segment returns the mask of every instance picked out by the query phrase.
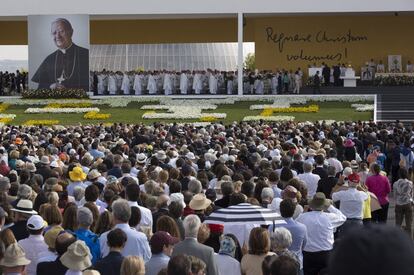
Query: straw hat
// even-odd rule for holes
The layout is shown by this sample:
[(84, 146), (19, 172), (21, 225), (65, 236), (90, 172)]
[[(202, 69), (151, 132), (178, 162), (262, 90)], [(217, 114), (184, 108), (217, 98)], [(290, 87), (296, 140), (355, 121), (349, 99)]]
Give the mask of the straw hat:
[(88, 174), (88, 179), (91, 180), (95, 179), (101, 176), (101, 173), (96, 169), (92, 169)]
[(55, 226), (50, 229), (45, 233), (44, 238), (45, 243), (47, 244), (49, 248), (55, 249), (55, 243), (57, 238), (62, 231), (64, 231), (64, 228), (58, 225), (56, 226)]
[(85, 180), (87, 176), (83, 171), (81, 167), (74, 167), (72, 171), (69, 172), (69, 176), (71, 181), (81, 181)]
[(31, 200), (24, 199), (20, 199), (16, 207), (11, 209), (13, 211), (27, 214), (31, 214), (33, 215), (37, 214), (37, 212), (33, 210), (33, 204)]
[(25, 253), (22, 247), (16, 242), (11, 244), (7, 248), (4, 253), (4, 255), (0, 262), (1, 267), (2, 266), (10, 267), (25, 266), (32, 262), (25, 257)]
[(37, 171), (35, 170), (37, 170), (35, 165), (33, 165), (35, 164), (31, 162), (27, 162), (26, 165), (26, 169), (27, 169), (31, 172), (33, 173)]
[(85, 242), (80, 240), (77, 240), (69, 246), (67, 250), (62, 256), (60, 260), (64, 266), (72, 270), (82, 271), (86, 269), (92, 265), (91, 260), (92, 257), (89, 249)]
[(211, 200), (207, 199), (205, 195), (203, 194), (196, 194), (191, 200), (189, 205), (191, 209), (196, 210), (203, 210), (207, 208), (211, 203)]
[(319, 211), (326, 210), (330, 205), (330, 201), (326, 199), (325, 194), (321, 192), (317, 192), (314, 196), (309, 202), (309, 206), (312, 210)]
[(50, 161), (48, 156), (42, 156), (40, 162), (41, 164), (48, 165), (50, 164)]
[(140, 154), (137, 154), (137, 160), (136, 158), (137, 163), (141, 164), (145, 164), (147, 159), (147, 158), (146, 154), (142, 153), (138, 153)]
[(155, 157), (159, 160), (164, 160), (168, 157), (167, 156), (164, 150), (159, 150), (155, 155)]

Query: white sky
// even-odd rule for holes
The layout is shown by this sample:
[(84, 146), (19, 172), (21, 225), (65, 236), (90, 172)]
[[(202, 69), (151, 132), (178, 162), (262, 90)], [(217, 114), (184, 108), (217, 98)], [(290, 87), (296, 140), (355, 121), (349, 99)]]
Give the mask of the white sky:
[(26, 45), (10, 45), (4, 46), (6, 45), (1, 45), (0, 48), (0, 60), (4, 59), (17, 60), (28, 60), (28, 46)]

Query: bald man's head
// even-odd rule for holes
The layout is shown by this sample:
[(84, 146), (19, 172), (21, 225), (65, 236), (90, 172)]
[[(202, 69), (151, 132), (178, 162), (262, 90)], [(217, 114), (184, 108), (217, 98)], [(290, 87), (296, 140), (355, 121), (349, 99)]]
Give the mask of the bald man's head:
[(66, 233), (62, 233), (57, 237), (55, 245), (56, 252), (57, 252), (59, 256), (61, 256), (66, 252), (68, 247), (73, 243), (76, 241), (76, 236), (75, 238), (72, 234)]

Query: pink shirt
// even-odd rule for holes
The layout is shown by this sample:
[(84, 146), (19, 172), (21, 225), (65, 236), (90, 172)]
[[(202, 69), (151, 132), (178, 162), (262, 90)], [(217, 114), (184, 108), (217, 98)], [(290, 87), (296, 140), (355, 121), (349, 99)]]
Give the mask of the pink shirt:
[(377, 197), (379, 201), (380, 205), (384, 205), (389, 202), (388, 195), (391, 191), (391, 187), (388, 178), (384, 176), (380, 175), (372, 175), (367, 178), (365, 183), (369, 191), (375, 194)]

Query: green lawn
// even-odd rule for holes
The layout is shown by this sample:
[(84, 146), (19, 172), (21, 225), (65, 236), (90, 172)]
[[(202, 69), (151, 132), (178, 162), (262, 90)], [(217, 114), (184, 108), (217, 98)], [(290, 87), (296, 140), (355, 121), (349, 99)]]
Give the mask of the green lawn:
[[(53, 119), (59, 120), (59, 124), (67, 125), (82, 124), (97, 124), (103, 122), (110, 122), (137, 123), (141, 122), (148, 123), (158, 122), (160, 120), (143, 120), (142, 115), (149, 110), (140, 110), (141, 105), (155, 104), (157, 103), (138, 103), (132, 102), (126, 107), (113, 108), (103, 105), (95, 106), (100, 108), (100, 113), (111, 113), (111, 118), (107, 120), (87, 120), (83, 118), (83, 114), (25, 114), (24, 111), (30, 107), (42, 107), (40, 106), (23, 106), (11, 105), (4, 113), (16, 114), (16, 118), (11, 123), (18, 126), (28, 120), (36, 120)], [(305, 121), (328, 120), (346, 121), (369, 120), (373, 118), (373, 112), (357, 112), (351, 107), (351, 103), (335, 102), (309, 102), (305, 105), (316, 104), (320, 106), (320, 111), (317, 113), (278, 113), (273, 115), (283, 115), (294, 116), (296, 121)], [(257, 109), (253, 111), (249, 109), (250, 105), (257, 104), (263, 104), (263, 102), (238, 102), (232, 105), (219, 105), (217, 109), (203, 112), (226, 113), (228, 117), (222, 122), (229, 123), (236, 121), (241, 121), (246, 116), (250, 116), (259, 115), (261, 111)], [(178, 122), (194, 122), (197, 120), (182, 120)], [(163, 120), (163, 122), (171, 122), (174, 120)]]

